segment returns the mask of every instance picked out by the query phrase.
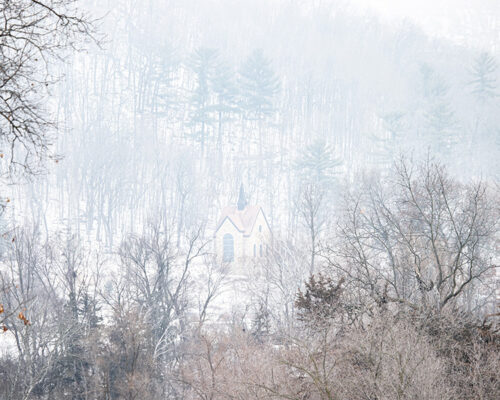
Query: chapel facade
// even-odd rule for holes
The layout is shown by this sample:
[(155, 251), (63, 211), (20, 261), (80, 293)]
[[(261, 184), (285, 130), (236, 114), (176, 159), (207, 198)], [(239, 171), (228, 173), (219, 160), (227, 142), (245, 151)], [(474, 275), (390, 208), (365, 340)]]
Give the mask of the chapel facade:
[(255, 205), (248, 205), (246, 199), (243, 187), (241, 185), (237, 205), (235, 206), (228, 206), (223, 209), (216, 228), (214, 237), (215, 241), (215, 249), (219, 262), (226, 263), (243, 263), (265, 257), (268, 253), (271, 240), (271, 229), (261, 206)]

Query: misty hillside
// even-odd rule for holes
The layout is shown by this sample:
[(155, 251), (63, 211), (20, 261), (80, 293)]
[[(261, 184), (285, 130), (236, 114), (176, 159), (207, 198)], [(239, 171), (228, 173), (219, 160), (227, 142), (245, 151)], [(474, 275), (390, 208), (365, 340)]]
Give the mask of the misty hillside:
[[(286, 236), (294, 236), (293, 204), (300, 160), (308, 148), (321, 141), (337, 164), (334, 172), (336, 180), (352, 182), (361, 170), (386, 170), (400, 153), (417, 158), (437, 155), (462, 177), (496, 177), (499, 156), (498, 101), (494, 95), (498, 74), (492, 55), (424, 35), (417, 27), (403, 23), (386, 28), (373, 16), (354, 15), (347, 6), (324, 6), (312, 10), (288, 3), (267, 8), (257, 3), (233, 5), (219, 1), (199, 7), (186, 2), (150, 2), (141, 6), (115, 3), (95, 9), (95, 15), (105, 15), (100, 23), (105, 36), (101, 50), (92, 45), (87, 52), (68, 56), (63, 72), (66, 78), (54, 91), (53, 107), (64, 130), (60, 135), (55, 149), (64, 159), (52, 168), (53, 174), (35, 184), (36, 208), (47, 209), (48, 224), (56, 223), (111, 246), (114, 237), (134, 229), (153, 214), (169, 209), (169, 218), (189, 224), (207, 216), (213, 225), (223, 205), (234, 200), (241, 181), (254, 202), (264, 205), (274, 226)], [(22, 186), (14, 196), (14, 211), (28, 216), (33, 203)]]

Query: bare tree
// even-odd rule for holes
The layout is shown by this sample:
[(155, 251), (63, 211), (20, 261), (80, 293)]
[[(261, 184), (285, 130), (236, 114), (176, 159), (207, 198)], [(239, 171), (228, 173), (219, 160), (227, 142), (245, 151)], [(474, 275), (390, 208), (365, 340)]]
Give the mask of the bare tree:
[(403, 160), (396, 165), (392, 179), (386, 184), (374, 180), (364, 183), (360, 192), (350, 194), (347, 199), (344, 218), (336, 245), (331, 246), (328, 258), (331, 266), (338, 274), (348, 277), (348, 282), (353, 282), (378, 303), (395, 302), (406, 305), (414, 309), (421, 307), (440, 310), (461, 297), (467, 287), (483, 278), (491, 279), (492, 273), (496, 267), (493, 260), (493, 243), (498, 231), (498, 213), (489, 197), (487, 185), (483, 182), (465, 185), (450, 177), (443, 166), (429, 160), (418, 167)]
[(65, 348), (74, 336), (75, 325), (65, 314), (59, 277), (54, 271), (55, 262), (53, 249), (48, 242), (42, 241), (36, 229), (17, 229), (16, 238), (9, 250), (1, 276), (2, 282), (11, 288), (3, 294), (1, 302), (9, 309), (13, 309), (21, 305), (18, 315), (4, 321), (7, 332), (13, 340), (14, 345), (13, 358), (16, 368), (9, 372), (9, 387), (5, 389), (8, 398), (26, 400), (35, 396), (41, 396), (51, 391), (51, 375), (56, 365), (63, 357)]
[(456, 398), (451, 387), (453, 383), (448, 379), (444, 360), (440, 358), (435, 347), (431, 345), (427, 334), (417, 331), (411, 322), (392, 317), (390, 313), (382, 313), (375, 316), (365, 329), (355, 329), (339, 341), (336, 352), (338, 362), (336, 380), (342, 383), (337, 390), (340, 398), (362, 399), (371, 398), (404, 399), (451, 399)]
[(206, 254), (207, 242), (203, 241), (201, 228), (185, 236), (180, 247), (175, 246), (175, 234), (167, 228), (157, 224), (151, 224), (142, 235), (131, 235), (123, 242), (119, 253), (127, 274), (127, 284), (131, 301), (145, 313), (152, 330), (154, 353), (158, 359), (167, 359), (172, 356), (173, 344), (185, 331), (186, 319), (190, 300), (187, 295), (190, 284), (190, 274), (195, 260)]
[(208, 255), (203, 258), (201, 272), (196, 278), (195, 284), (199, 282), (198, 290), (199, 296), (198, 301), (199, 323), (201, 327), (209, 317), (209, 309), (213, 302), (221, 293), (225, 286), (229, 270), (229, 265), (220, 265), (217, 261), (215, 255)]
[(79, 47), (82, 41), (95, 39), (95, 28), (89, 17), (77, 9), (78, 0), (6, 0), (0, 6), (0, 156), (7, 161), (1, 169), (1, 173), (9, 175), (19, 172), (30, 175), (39, 172), (47, 158), (57, 159), (50, 148), (54, 138), (56, 124), (47, 104), (47, 99), (50, 94), (50, 87), (60, 78), (53, 70), (55, 61), (67, 55), (67, 51)]
[(325, 227), (326, 217), (326, 192), (321, 184), (312, 183), (304, 186), (300, 193), (300, 197), (297, 205), (298, 211), (301, 217), (301, 221), (307, 231), (310, 247), (310, 274), (314, 274), (315, 270), (315, 264), (319, 249), (319, 242), (320, 236)]
[(310, 258), (307, 250), (301, 248), (286, 240), (274, 236), (265, 257), (260, 261), (258, 266), (259, 276), (249, 280), (248, 285), (255, 304), (259, 308), (256, 312), (256, 317), (263, 311), (268, 314), (271, 320), (273, 329), (280, 334), (289, 334), (296, 321), (296, 312), (295, 305), (296, 293), (301, 283), (307, 278), (310, 268)]

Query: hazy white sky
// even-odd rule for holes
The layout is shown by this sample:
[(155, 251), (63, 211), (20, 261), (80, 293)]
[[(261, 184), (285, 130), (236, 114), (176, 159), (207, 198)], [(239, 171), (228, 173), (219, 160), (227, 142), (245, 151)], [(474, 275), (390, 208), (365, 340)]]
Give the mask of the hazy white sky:
[(350, 0), (349, 2), (363, 10), (371, 9), (384, 19), (394, 22), (407, 18), (423, 28), (429, 34), (446, 37), (463, 44), (482, 47), (494, 52), (500, 51), (500, 0)]

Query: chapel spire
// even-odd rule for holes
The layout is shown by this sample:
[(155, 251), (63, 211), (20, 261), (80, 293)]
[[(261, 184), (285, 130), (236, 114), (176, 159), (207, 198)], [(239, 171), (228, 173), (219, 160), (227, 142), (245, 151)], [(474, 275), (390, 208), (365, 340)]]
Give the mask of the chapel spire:
[(243, 186), (243, 184), (241, 184), (239, 194), (237, 205), (239, 211), (244, 210), (247, 205), (248, 204), (246, 198)]

